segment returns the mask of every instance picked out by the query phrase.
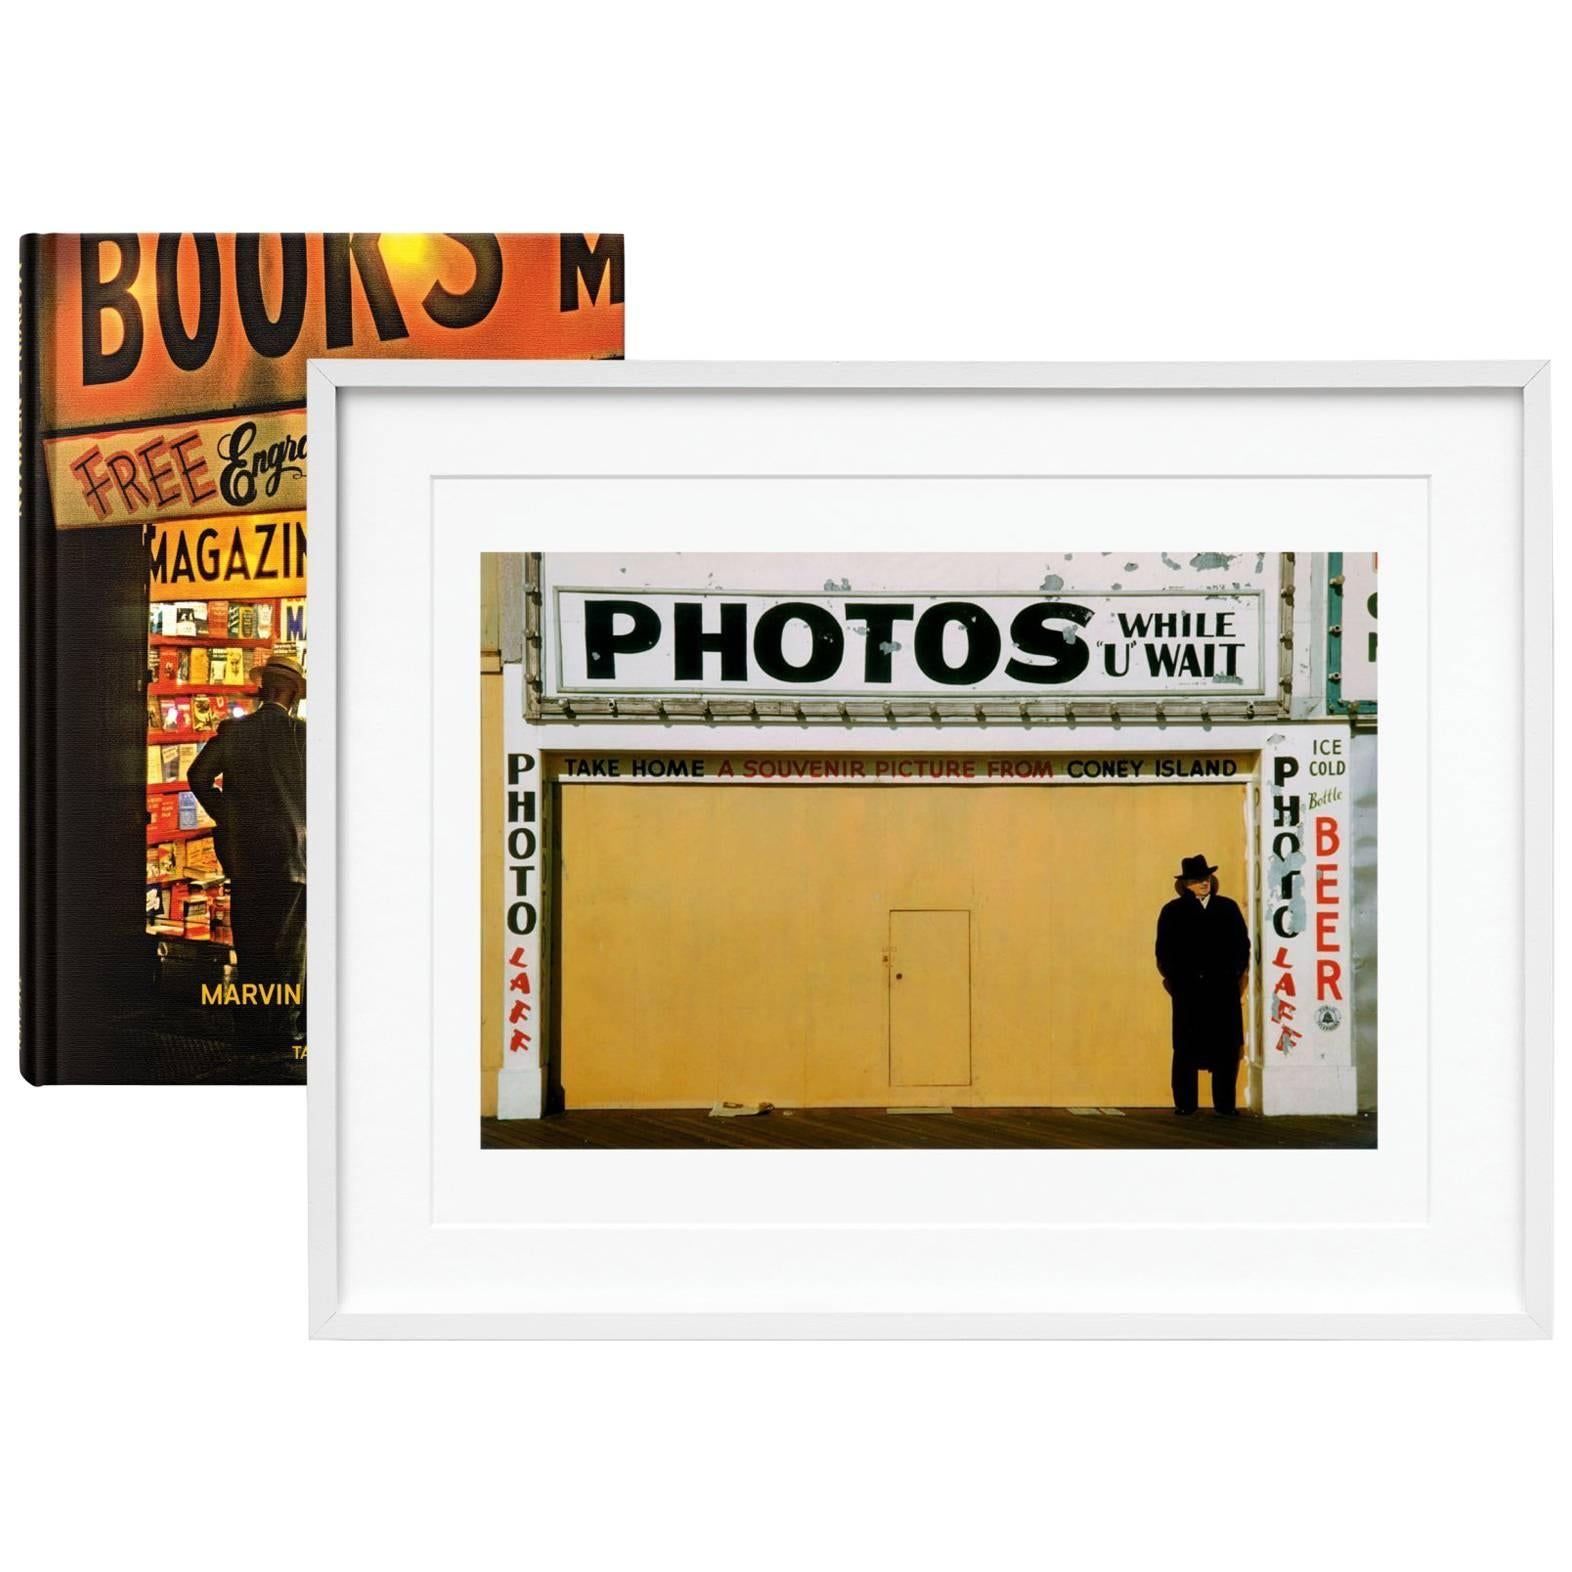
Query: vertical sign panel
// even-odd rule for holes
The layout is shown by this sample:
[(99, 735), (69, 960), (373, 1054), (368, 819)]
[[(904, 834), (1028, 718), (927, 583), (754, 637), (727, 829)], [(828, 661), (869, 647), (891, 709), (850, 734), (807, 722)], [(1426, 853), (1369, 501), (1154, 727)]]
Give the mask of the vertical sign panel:
[(1263, 808), (1261, 819), (1263, 1005), (1263, 1089), (1265, 1113), (1350, 1114), (1356, 1112), (1356, 1074), (1352, 1058), (1351, 891), (1348, 869), (1350, 835), (1348, 731), (1345, 725), (1298, 726), (1269, 738), (1263, 757)]
[(523, 719), (523, 672), (520, 664), (506, 664), (503, 669), (504, 742), (500, 775), (491, 788), (502, 795), (503, 871), (502, 891), (503, 955), (501, 1014), (502, 1060), (498, 1078), (498, 1113), (501, 1118), (535, 1118), (542, 1114), (545, 1022), (541, 938), (546, 918), (543, 872), (544, 808), (545, 800), (538, 735)]

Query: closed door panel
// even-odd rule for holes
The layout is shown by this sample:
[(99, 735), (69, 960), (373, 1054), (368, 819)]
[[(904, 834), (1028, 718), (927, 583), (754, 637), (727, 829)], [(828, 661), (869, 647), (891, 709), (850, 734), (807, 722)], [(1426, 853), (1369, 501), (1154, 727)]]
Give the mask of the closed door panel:
[(892, 911), (889, 916), (890, 1080), (892, 1087), (968, 1086), (971, 1079), (970, 916), (967, 910)]

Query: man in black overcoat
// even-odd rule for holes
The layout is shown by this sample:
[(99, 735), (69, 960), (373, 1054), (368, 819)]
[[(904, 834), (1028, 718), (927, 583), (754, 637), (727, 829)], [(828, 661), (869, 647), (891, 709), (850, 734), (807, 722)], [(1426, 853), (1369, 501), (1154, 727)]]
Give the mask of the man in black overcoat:
[(1246, 923), (1237, 903), (1217, 893), (1216, 868), (1199, 855), (1184, 858), (1175, 885), (1176, 897), (1160, 911), (1156, 936), (1156, 962), (1172, 1001), (1172, 1089), (1176, 1114), (1193, 1115), (1198, 1105), (1198, 1072), (1203, 1069), (1210, 1071), (1213, 1108), (1220, 1115), (1234, 1116), (1237, 1067), (1243, 1042), (1242, 985), (1250, 963), (1251, 945)]
[[(215, 848), (231, 885), (231, 925), (240, 983), (304, 985), (306, 932), (306, 723), (292, 712), (305, 694), (305, 674), (297, 658), (277, 651), (253, 673), (261, 699), (254, 713), (224, 721), (187, 772), (190, 788), (215, 822)], [(268, 1002), (236, 1005), (237, 1038), (259, 1052), (283, 1052), (303, 1040), (304, 1009), (271, 996)]]

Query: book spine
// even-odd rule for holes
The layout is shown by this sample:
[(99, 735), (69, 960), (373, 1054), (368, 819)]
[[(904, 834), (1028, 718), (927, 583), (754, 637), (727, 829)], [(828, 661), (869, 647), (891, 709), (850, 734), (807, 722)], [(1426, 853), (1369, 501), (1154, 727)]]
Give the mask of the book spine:
[(43, 850), (55, 843), (56, 762), (50, 724), (55, 678), (52, 656), (55, 645), (55, 542), (40, 441), (43, 420), (40, 366), (41, 303), (39, 298), (42, 237), (22, 236), (20, 252), (20, 437), (21, 441), (20, 552), (20, 760), (19, 936), (21, 969), (20, 1070), (25, 1079), (38, 1086), (58, 1079), (56, 1019), (55, 889), (44, 865)]

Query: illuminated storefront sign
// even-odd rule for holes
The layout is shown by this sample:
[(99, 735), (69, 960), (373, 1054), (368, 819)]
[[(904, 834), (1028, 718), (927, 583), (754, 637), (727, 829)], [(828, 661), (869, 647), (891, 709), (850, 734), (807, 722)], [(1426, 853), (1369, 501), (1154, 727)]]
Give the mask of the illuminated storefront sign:
[(41, 303), (40, 378), (46, 429), (59, 432), (231, 410), (275, 408), (302, 403), (307, 360), (335, 355), (390, 358), (585, 358), (622, 352), (623, 248), (617, 235), (362, 234), (66, 234), (43, 237), (49, 253), (39, 272)]

